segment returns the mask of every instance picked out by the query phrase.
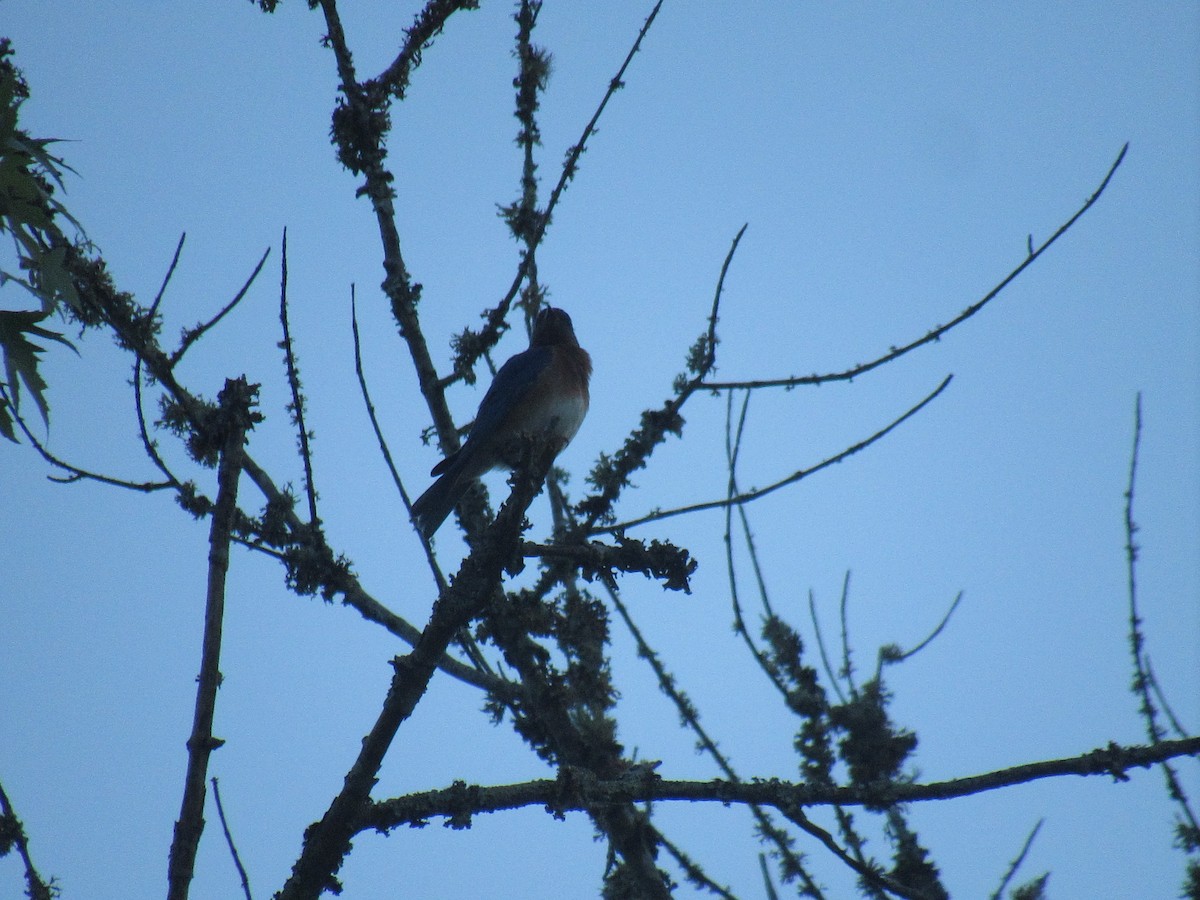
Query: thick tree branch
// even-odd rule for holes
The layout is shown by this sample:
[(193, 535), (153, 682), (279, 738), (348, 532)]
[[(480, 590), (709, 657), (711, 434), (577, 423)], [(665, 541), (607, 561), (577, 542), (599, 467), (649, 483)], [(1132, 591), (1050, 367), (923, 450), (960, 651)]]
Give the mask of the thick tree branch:
[(625, 777), (604, 781), (579, 772), (572, 772), (569, 791), (565, 792), (563, 778), (492, 787), (472, 786), (457, 782), (449, 788), (371, 803), (362, 809), (355, 829), (387, 831), (403, 825), (424, 825), (431, 817), (462, 817), (538, 805), (557, 811), (577, 811), (607, 803), (682, 801), (754, 804), (784, 809), (814, 806), (861, 806), (869, 808), (963, 797), (1052, 777), (1109, 775), (1118, 781), (1128, 780), (1128, 770), (1150, 767), (1180, 756), (1200, 757), (1200, 736), (1148, 745), (1121, 746), (1114, 743), (1077, 756), (1024, 764), (984, 774), (939, 782), (890, 784), (882, 787), (822, 786), (771, 779), (733, 782), (717, 779), (708, 782), (663, 780), (648, 766), (637, 766)]
[(303, 849), (283, 890), (276, 895), (280, 900), (316, 899), (323, 890), (340, 890), (335, 876), (349, 850), (356, 822), (369, 798), (381, 763), (401, 724), (409, 717), (428, 687), (432, 675), (456, 634), (478, 614), (499, 584), (503, 572), (512, 562), (525, 521), (525, 513), (542, 484), (553, 458), (553, 447), (541, 447), (533, 463), (514, 473), (512, 494), (463, 564), (455, 581), (438, 597), (428, 624), (410, 654), (393, 660), (394, 675), (380, 715), (363, 743), (361, 752), (345, 778), (343, 789), (334, 799), (325, 816), (306, 831)]
[(188, 743), (188, 764), (180, 816), (176, 823), (169, 859), (169, 883), (168, 900), (185, 900), (188, 895), (196, 855), (204, 825), (205, 782), (209, 755), (224, 742), (212, 736), (217, 691), (221, 678), (219, 667), (223, 620), (225, 585), (229, 562), (229, 551), (237, 507), (237, 496), (246, 433), (260, 416), (252, 411), (258, 389), (242, 379), (228, 379), (220, 397), (219, 413), (224, 431), (218, 475), (218, 494), (211, 520), (208, 582), (201, 662), (192, 730)]

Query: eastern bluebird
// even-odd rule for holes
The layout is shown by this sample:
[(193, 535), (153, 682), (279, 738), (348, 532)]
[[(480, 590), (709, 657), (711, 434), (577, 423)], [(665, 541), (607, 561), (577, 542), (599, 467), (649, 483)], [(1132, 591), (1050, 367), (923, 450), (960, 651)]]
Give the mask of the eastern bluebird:
[(432, 536), (473, 483), (482, 474), (494, 468), (513, 468), (519, 463), (523, 443), (535, 435), (548, 434), (559, 442), (556, 453), (566, 446), (579, 429), (589, 406), (588, 384), (592, 367), (589, 355), (578, 344), (569, 315), (561, 309), (546, 307), (537, 314), (528, 349), (512, 357), (500, 369), (482, 400), (465, 444), (434, 466), (430, 475), (441, 475), (412, 505), (412, 515), (419, 530), (427, 538)]

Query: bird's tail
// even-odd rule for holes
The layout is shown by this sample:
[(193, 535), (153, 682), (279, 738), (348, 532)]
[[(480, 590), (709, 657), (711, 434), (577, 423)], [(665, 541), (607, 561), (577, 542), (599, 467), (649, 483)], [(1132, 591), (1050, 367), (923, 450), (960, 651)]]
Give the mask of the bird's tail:
[(470, 487), (473, 481), (461, 466), (453, 465), (441, 476), (412, 505), (412, 516), (421, 534), (428, 539), (434, 534)]

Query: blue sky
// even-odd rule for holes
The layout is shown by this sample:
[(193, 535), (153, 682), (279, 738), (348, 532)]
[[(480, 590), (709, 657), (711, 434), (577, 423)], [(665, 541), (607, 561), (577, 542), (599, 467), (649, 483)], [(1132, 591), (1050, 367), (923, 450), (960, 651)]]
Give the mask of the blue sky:
[[(667, 0), (560, 206), (538, 261), (541, 275), (595, 360), (591, 414), (563, 457), (577, 497), (597, 453), (614, 451), (645, 408), (661, 402), (706, 318), (719, 267), (738, 228), (750, 223), (725, 284), (717, 376), (729, 380), (841, 370), (917, 337), (981, 297), (1090, 196), (1126, 141), (1129, 154), (1095, 209), (990, 306), (943, 340), (848, 384), (755, 395), (738, 475), (744, 486), (767, 484), (874, 432), (954, 373), (948, 392), (877, 447), (749, 507), (773, 604), (808, 634), (808, 591), (832, 634), (844, 573), (851, 571), (850, 631), (863, 669), (881, 644), (919, 642), (961, 589), (964, 603), (940, 639), (891, 675), (896, 719), (922, 736), (915, 760), (923, 779), (943, 779), (1145, 739), (1130, 684), (1122, 508), (1137, 391), (1145, 414), (1138, 492), (1141, 608), (1152, 663), (1186, 727), (1200, 725), (1200, 27), (1194, 4), (688, 4)], [(280, 231), (288, 227), (292, 325), (308, 392), (323, 519), (369, 590), (414, 623), (426, 620), (434, 585), (375, 446), (355, 387), (349, 330), (349, 286), (356, 283), (371, 390), (409, 491), (423, 490), (436, 455), (418, 439), (428, 420), (384, 300), (374, 219), (327, 142), (336, 75), (319, 16), (294, 0), (267, 17), (246, 2), (106, 5), (5, 0), (0, 23), (33, 90), (21, 122), (34, 135), (66, 138), (67, 204), (105, 255), (119, 285), (149, 303), (185, 230), (185, 255), (165, 300), (166, 336), (209, 316), (233, 295), (266, 247), (273, 256), (245, 302), (184, 364), (184, 380), (211, 397), (230, 374), (261, 382), (266, 415), (250, 451), (282, 480), (301, 481), (287, 423), (276, 317)], [(67, 897), (159, 896), (182, 783), (202, 617), (207, 525), (191, 521), (164, 495), (145, 497), (95, 484), (55, 485), (29, 447), (1, 446), (0, 777), (26, 823), (42, 871), (60, 876)], [(321, 815), (376, 713), (400, 645), (349, 610), (291, 596), (269, 559), (234, 553), (216, 731), (229, 741), (212, 762), (258, 897), (279, 888), (306, 827)], [(406, 262), (425, 290), (421, 316), (439, 365), (450, 359), (447, 338), (504, 295), (518, 255), (494, 209), (518, 192), (509, 3), (458, 16), (425, 57), (389, 142)], [(1054, 896), (1175, 896), (1182, 872), (1160, 774), (1136, 772), (1128, 784), (1074, 778), (912, 810), (954, 896), (985, 896), (1038, 819), (1047, 819), (1023, 873), (1050, 871)], [(629, 578), (623, 598), (743, 775), (793, 777), (793, 727), (733, 633), (719, 512), (665, 520), (635, 532), (687, 545), (702, 563), (690, 597)], [(348, 896), (550, 897), (594, 895), (605, 856), (580, 815), (560, 824), (533, 810), (483, 818), (467, 834), (432, 827), (359, 840), (344, 873)], [(456, 778), (492, 785), (547, 775), (512, 733), (486, 723), (476, 691), (440, 677), (386, 760), (378, 796), (444, 786)], [(551, 182), (647, 14), (649, 3), (547, 3), (536, 39), (555, 54), (542, 114), (541, 176)], [(134, 479), (154, 477), (137, 441), (124, 357), (94, 335), (73, 354), (49, 352), (52, 450), (80, 466)], [(684, 440), (665, 445), (620, 504), (623, 517), (724, 494), (724, 400), (693, 397)], [(613, 639), (623, 741), (671, 777), (714, 777), (621, 631)], [(742, 897), (763, 895), (748, 814), (692, 806), (660, 809), (662, 828)], [(341, 14), (361, 74), (390, 62), (414, 7), (346, 2)], [(231, 896), (238, 886), (210, 812), (193, 896)], [(852, 879), (817, 848), (804, 846), (832, 896), (846, 896)], [(451, 401), (466, 421), (480, 390), (461, 387)], [(446, 536), (439, 547), (452, 569), (460, 548)], [(0, 884), (19, 884), (16, 864), (4, 862)], [(1200, 787), (1195, 765), (1181, 767), (1195, 799)], [(514, 332), (500, 357), (524, 348)]]

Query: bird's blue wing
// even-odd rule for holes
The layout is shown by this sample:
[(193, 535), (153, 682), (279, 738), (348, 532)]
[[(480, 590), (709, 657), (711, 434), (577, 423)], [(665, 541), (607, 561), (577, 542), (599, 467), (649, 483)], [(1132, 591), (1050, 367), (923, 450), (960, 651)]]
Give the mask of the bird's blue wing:
[(533, 388), (539, 377), (551, 363), (554, 351), (549, 347), (534, 347), (512, 357), (501, 367), (481, 403), (463, 451), (487, 445), (495, 436), (510, 413), (520, 404)]

